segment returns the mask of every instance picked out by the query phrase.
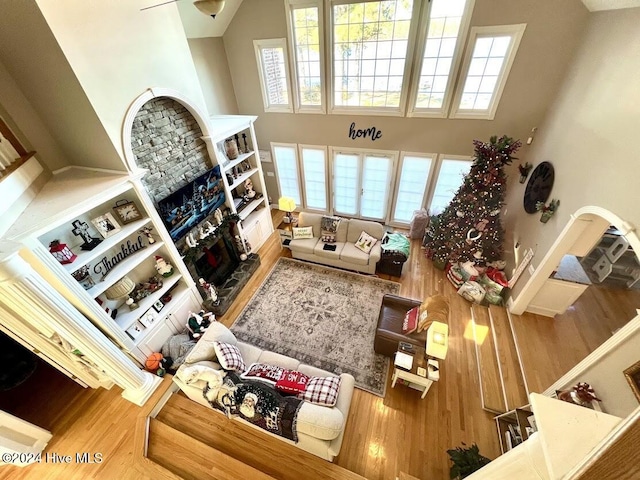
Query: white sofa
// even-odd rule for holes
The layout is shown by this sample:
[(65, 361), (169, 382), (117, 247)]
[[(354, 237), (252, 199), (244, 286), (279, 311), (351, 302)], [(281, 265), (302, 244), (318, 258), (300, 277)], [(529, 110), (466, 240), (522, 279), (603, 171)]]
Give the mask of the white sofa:
[[(343, 218), (340, 222), (336, 234), (336, 243), (327, 244), (321, 241), (321, 220), (323, 215), (305, 212), (300, 212), (298, 220), (298, 227), (305, 227), (311, 226), (313, 230), (313, 238), (307, 239), (294, 239), (288, 244), (294, 258), (369, 274), (375, 273), (377, 263), (381, 257), (381, 247), (380, 243), (384, 234), (384, 227), (377, 222)], [(355, 247), (355, 243), (363, 231), (379, 240), (368, 254)], [(336, 251), (324, 250), (324, 245), (336, 245)]]
[[(354, 377), (348, 374), (341, 374), (339, 393), (335, 407), (329, 407), (303, 402), (298, 413), (297, 422), (298, 444), (289, 440), (262, 430), (261, 431), (282, 441), (287, 442), (330, 462), (340, 451), (354, 387)], [(268, 364), (299, 371), (310, 376), (335, 376), (335, 374), (303, 364), (292, 358), (268, 351), (264, 351), (254, 346), (237, 340), (231, 331), (220, 322), (213, 322), (186, 358), (184, 363), (174, 375), (173, 380), (188, 397), (199, 404), (212, 408), (203, 395), (204, 381), (200, 380), (194, 383), (186, 384), (181, 376), (182, 371), (191, 365), (204, 365), (220, 369), (219, 364), (214, 364), (213, 341), (219, 341), (236, 345), (240, 351), (247, 366), (255, 362)], [(257, 427), (238, 416), (235, 419), (253, 427)]]

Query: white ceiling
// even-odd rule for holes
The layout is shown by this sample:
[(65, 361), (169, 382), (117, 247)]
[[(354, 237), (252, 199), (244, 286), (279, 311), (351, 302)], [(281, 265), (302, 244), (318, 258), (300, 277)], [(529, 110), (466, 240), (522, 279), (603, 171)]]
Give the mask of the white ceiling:
[(226, 0), (224, 10), (217, 15), (215, 19), (200, 12), (193, 4), (193, 0), (178, 0), (177, 5), (187, 38), (218, 37), (222, 37), (236, 12), (242, 3), (242, 0)]
[(583, 3), (587, 8), (590, 12), (597, 11), (610, 10), (628, 8), (640, 7), (640, 0), (582, 0)]

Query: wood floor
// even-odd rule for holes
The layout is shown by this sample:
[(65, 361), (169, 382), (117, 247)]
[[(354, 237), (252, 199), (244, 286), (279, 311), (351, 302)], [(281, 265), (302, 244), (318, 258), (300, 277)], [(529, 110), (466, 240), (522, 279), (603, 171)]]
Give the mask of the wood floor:
[[(400, 295), (417, 299), (439, 292), (449, 298), (451, 306), (450, 348), (446, 361), (441, 362), (441, 380), (433, 386), (423, 401), (418, 392), (399, 385), (394, 389), (388, 388), (385, 399), (355, 389), (341, 454), (336, 460), (336, 464), (369, 479), (394, 479), (400, 472), (421, 479), (437, 480), (449, 478), (449, 463), (446, 450), (462, 443), (477, 443), (483, 455), (493, 458), (499, 454), (498, 440), (492, 415), (481, 408), (475, 345), (469, 324), (471, 320), (470, 304), (457, 294), (442, 272), (434, 268), (414, 240), (410, 258), (405, 265), (402, 278), (382, 277), (401, 281)], [(0, 479), (45, 478), (105, 478), (136, 479), (177, 477), (142, 457), (140, 434), (144, 428), (145, 411), (121, 398), (119, 390), (82, 390), (60, 402), (53, 398), (38, 403), (40, 409), (52, 408), (57, 411), (50, 424), (54, 437), (47, 451), (73, 455), (77, 451), (103, 452), (104, 462), (98, 465), (36, 465), (21, 469), (6, 466), (0, 469)], [(542, 391), (599, 345), (635, 315), (635, 308), (640, 307), (640, 298), (631, 291), (589, 288), (572, 309), (555, 319), (526, 314), (513, 319), (529, 388), (533, 391)], [(281, 255), (288, 255), (288, 250), (281, 251), (276, 232), (259, 252), (263, 263), (228, 312), (218, 319), (227, 325), (232, 324)]]

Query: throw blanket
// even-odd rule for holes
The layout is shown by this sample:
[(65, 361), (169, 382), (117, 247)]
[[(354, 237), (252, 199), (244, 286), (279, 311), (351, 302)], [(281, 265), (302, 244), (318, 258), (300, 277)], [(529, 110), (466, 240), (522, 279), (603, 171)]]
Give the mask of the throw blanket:
[(189, 335), (185, 334), (177, 334), (169, 338), (162, 347), (161, 352), (164, 358), (170, 358), (172, 361), (171, 365), (168, 367), (170, 371), (176, 371), (184, 362), (186, 356), (196, 344), (196, 341), (189, 338)]
[(403, 255), (408, 259), (410, 252), (410, 243), (406, 236), (399, 233), (387, 233), (387, 234), (381, 245), (383, 253), (391, 254), (398, 253)]
[(284, 437), (297, 443), (298, 439), (296, 425), (298, 412), (303, 401), (291, 396), (283, 396), (268, 384), (262, 382), (240, 379), (235, 373), (229, 372), (225, 377), (217, 393), (212, 391), (208, 384), (203, 390), (203, 395), (212, 407), (224, 411), (228, 416), (239, 415), (249, 422), (271, 433)]

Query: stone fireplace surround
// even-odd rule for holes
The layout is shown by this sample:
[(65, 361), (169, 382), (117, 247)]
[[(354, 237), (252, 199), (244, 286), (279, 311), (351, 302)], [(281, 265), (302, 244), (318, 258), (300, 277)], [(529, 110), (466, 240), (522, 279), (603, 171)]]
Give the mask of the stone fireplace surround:
[[(134, 172), (142, 167), (150, 172), (142, 178), (142, 182), (154, 204), (213, 167), (204, 142), (201, 137), (209, 134), (205, 118), (190, 101), (177, 92), (167, 89), (150, 89), (135, 100), (128, 111), (123, 130), (123, 144), (128, 165), (130, 171)], [(204, 306), (217, 315), (223, 315), (260, 264), (259, 255), (251, 254), (245, 262), (238, 262), (238, 267), (227, 276), (217, 287), (220, 302), (216, 305), (205, 301)], [(199, 276), (189, 261), (185, 261), (194, 282), (197, 286)], [(176, 247), (180, 251), (184, 245), (184, 239), (176, 243)], [(200, 290), (205, 299), (205, 292)], [(214, 225), (216, 222), (208, 218)]]

